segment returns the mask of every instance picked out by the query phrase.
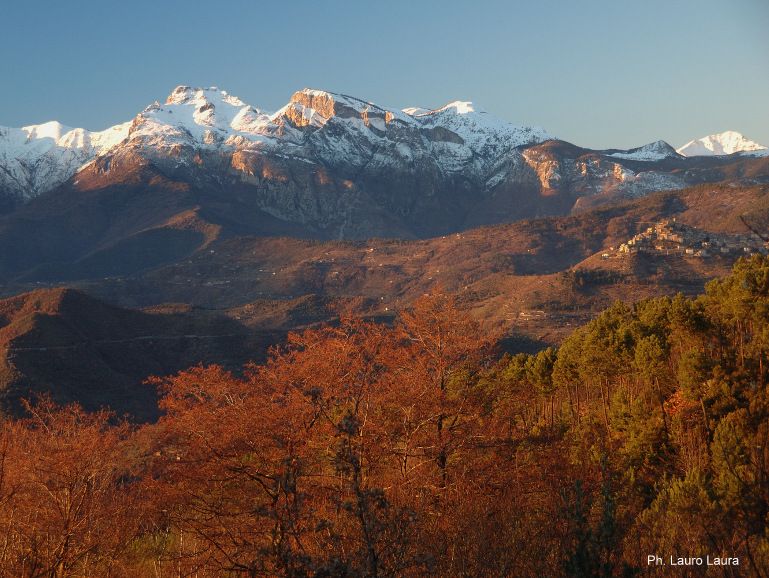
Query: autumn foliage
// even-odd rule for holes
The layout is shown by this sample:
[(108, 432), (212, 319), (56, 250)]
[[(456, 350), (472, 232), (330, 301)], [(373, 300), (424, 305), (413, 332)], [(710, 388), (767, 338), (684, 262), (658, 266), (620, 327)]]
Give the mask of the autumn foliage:
[(126, 424), (108, 413), (88, 414), (75, 407), (60, 408), (43, 399), (29, 405), (27, 417), (3, 422), (0, 434), (0, 576), (273, 576), (296, 577), (497, 576), (642, 576), (647, 553), (739, 555), (741, 567), (727, 570), (696, 569), (692, 575), (769, 576), (769, 466), (766, 355), (769, 350), (769, 261), (756, 260), (739, 264), (732, 277), (716, 282), (698, 300), (661, 298), (630, 306), (618, 303), (560, 345), (534, 354), (500, 355), (489, 337), (445, 294), (425, 296), (389, 326), (349, 316), (334, 324), (294, 334), (261, 365), (252, 365), (235, 374), (216, 366), (200, 367), (150, 381), (162, 394), (160, 421), (142, 426)]

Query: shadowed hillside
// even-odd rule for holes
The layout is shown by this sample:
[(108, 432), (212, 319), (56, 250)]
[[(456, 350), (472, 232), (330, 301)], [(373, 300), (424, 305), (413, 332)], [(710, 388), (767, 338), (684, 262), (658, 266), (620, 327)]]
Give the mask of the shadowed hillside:
[(91, 411), (108, 406), (120, 415), (127, 413), (139, 421), (157, 417), (156, 394), (154, 387), (141, 384), (151, 374), (165, 374), (200, 363), (218, 362), (233, 365), (263, 358), (269, 344), (279, 339), (279, 330), (253, 331), (224, 316), (201, 312), (144, 312), (113, 307), (73, 289), (41, 290), (0, 301), (0, 397), (5, 411), (17, 412), (21, 398), (30, 399), (47, 392), (59, 403), (78, 402)]

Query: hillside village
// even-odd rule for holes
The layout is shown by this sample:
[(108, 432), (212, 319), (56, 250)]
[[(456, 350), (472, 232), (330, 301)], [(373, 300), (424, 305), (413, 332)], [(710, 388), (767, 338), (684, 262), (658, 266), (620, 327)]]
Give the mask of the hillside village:
[[(755, 233), (739, 234), (713, 233), (678, 222), (674, 218), (661, 221), (634, 236), (618, 247), (617, 252), (621, 255), (640, 253), (662, 253), (668, 255), (676, 254), (693, 257), (707, 258), (718, 256), (734, 257), (758, 253), (769, 254), (769, 243)], [(601, 258), (609, 258), (612, 253), (603, 253)]]

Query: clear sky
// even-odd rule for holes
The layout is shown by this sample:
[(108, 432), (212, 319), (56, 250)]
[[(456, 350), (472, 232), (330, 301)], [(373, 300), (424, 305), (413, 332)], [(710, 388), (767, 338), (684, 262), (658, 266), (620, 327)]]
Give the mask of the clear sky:
[(71, 126), (99, 129), (130, 119), (152, 101), (164, 100), (175, 85), (217, 86), (264, 110), (276, 110), (299, 88), (311, 87), (349, 94), (389, 107), (436, 107), (453, 100), (471, 100), (489, 112), (513, 122), (539, 125), (560, 138), (592, 148), (637, 146), (661, 138), (678, 147), (689, 139), (733, 128), (769, 146), (769, 1), (765, 0), (445, 0), (315, 1), (141, 0), (7, 0), (0, 9), (0, 125), (20, 126), (54, 119)]

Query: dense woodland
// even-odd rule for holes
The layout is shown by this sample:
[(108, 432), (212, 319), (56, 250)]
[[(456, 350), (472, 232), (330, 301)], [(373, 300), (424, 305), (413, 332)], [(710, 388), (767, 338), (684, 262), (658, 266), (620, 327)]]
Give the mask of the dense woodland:
[[(499, 355), (494, 334), (487, 336), (443, 294), (424, 297), (389, 326), (347, 316), (335, 324), (293, 335), (261, 365), (248, 366), (237, 376), (218, 367), (197, 367), (147, 385), (160, 389), (162, 416), (157, 423), (135, 426), (105, 412), (93, 414), (40, 399), (28, 403), (28, 416), (3, 422), (0, 437), (0, 575), (17, 577), (204, 576), (366, 577), (413, 576), (769, 576), (769, 393), (767, 386), (769, 343), (769, 258), (740, 260), (729, 277), (711, 282), (699, 299), (659, 297), (634, 304), (616, 303), (560, 345), (535, 354)], [(679, 568), (646, 566), (648, 555), (739, 557), (739, 565)]]

